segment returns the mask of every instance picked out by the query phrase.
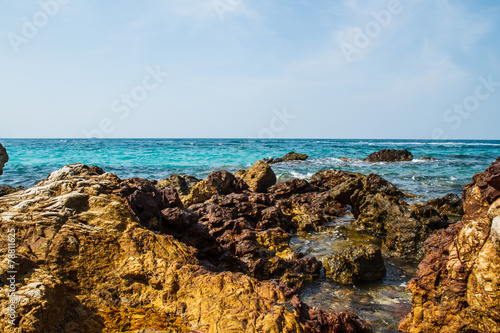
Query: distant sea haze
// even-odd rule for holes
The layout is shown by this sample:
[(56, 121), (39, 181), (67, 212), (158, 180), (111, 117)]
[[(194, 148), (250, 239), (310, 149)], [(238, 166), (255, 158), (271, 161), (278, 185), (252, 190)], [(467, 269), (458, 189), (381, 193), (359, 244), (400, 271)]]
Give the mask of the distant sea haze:
[[(471, 181), (474, 174), (485, 170), (500, 154), (500, 141), (473, 141), (387, 140), (289, 139), (273, 139), (267, 140), (249, 139), (94, 139), (2, 139), (2, 143), (8, 151), (10, 159), (4, 169), (4, 174), (0, 180), (0, 184), (30, 186), (47, 177), (49, 173), (71, 163), (81, 163), (101, 166), (105, 171), (117, 174), (120, 178), (140, 177), (150, 179), (161, 179), (173, 174), (189, 174), (203, 179), (212, 171), (223, 169), (233, 172), (250, 166), (258, 160), (265, 158), (282, 156), (288, 152), (293, 151), (310, 155), (306, 161), (289, 162), (273, 164), (272, 167), (280, 181), (292, 178), (308, 178), (317, 171), (323, 169), (340, 169), (358, 172), (365, 174), (376, 173), (392, 182), (398, 187), (426, 199), (438, 197), (448, 193), (460, 194), (464, 185)], [(408, 149), (414, 156), (413, 162), (379, 163), (371, 163), (353, 160), (344, 163), (341, 158), (361, 159), (380, 149)], [(437, 161), (420, 161), (421, 157), (433, 157)]]

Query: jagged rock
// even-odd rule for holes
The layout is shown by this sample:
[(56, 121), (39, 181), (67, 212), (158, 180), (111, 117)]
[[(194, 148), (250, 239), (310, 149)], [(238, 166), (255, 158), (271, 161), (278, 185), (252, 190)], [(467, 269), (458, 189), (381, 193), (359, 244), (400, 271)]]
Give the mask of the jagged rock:
[(369, 333), (373, 332), (371, 328), (356, 315), (352, 312), (348, 310), (340, 311), (325, 311), (315, 307), (311, 307), (301, 301), (298, 297), (294, 296), (291, 301), (294, 308), (296, 310), (302, 321), (306, 323), (306, 332), (323, 333), (343, 332), (348, 333)]
[(446, 195), (442, 198), (438, 199), (428, 200), (426, 204), (434, 207), (443, 213), (451, 216), (460, 217), (464, 214), (463, 209), (463, 203), (462, 199), (455, 194), (451, 193)]
[[(193, 215), (183, 210), (175, 193), (156, 189), (146, 180), (134, 179), (125, 181), (96, 167), (73, 164), (55, 172), (32, 188), (0, 198), (0, 232), (5, 236), (15, 230), (16, 248), (16, 295), (19, 301), (16, 308), (15, 327), (10, 325), (7, 320), (0, 320), (0, 331), (8, 333), (23, 332), (63, 332), (150, 331), (154, 330), (184, 332), (194, 331), (215, 332), (227, 331), (242, 332), (308, 332), (320, 327), (325, 331), (347, 331), (361, 328), (370, 333), (369, 326), (351, 312), (312, 310), (295, 298), (296, 311), (288, 302), (285, 294), (274, 281), (261, 281), (239, 272), (214, 272), (197, 258), (197, 248), (188, 246), (174, 236), (150, 230), (143, 225), (154, 225), (153, 219), (165, 219), (161, 225), (173, 229), (180, 228), (189, 234), (197, 224), (203, 231), (203, 226), (192, 221)], [(9, 303), (7, 278), (11, 269), (10, 262), (4, 259), (0, 264), (0, 279), (3, 286), (0, 295), (0, 310), (2, 317), (6, 319)], [(293, 270), (307, 269), (318, 270), (312, 259), (295, 257), (290, 260)], [(0, 256), (7, 259), (8, 237), (0, 237)], [(274, 229), (270, 238), (285, 236)], [(248, 201), (259, 202), (268, 199), (256, 196)], [(276, 216), (275, 212), (268, 212), (266, 216)], [(281, 268), (277, 259), (274, 267)], [(178, 224), (168, 222), (180, 220)], [(206, 235), (201, 233), (190, 237)]]
[(407, 149), (403, 150), (388, 149), (384, 149), (377, 152), (374, 152), (364, 159), (364, 161), (369, 162), (391, 162), (412, 161), (413, 159), (413, 155)]
[(326, 170), (321, 170), (312, 175), (310, 179), (312, 184), (318, 186), (325, 187), (323, 188), (330, 189), (336, 187), (336, 186), (351, 180), (364, 178), (365, 176), (361, 174), (347, 171), (332, 169)]
[(268, 189), (268, 192), (272, 194), (277, 198), (281, 198), (288, 197), (294, 194), (310, 192), (314, 190), (310, 183), (305, 180), (301, 179), (291, 179), (273, 186)]
[(248, 185), (250, 190), (256, 192), (266, 192), (268, 188), (276, 183), (276, 175), (268, 164), (262, 161), (257, 161), (252, 167), (247, 170), (242, 170), (238, 171), (235, 175), (236, 177), (241, 179)]
[(166, 187), (172, 187), (177, 191), (180, 196), (187, 196), (195, 185), (201, 180), (192, 176), (186, 175), (170, 175), (169, 178), (158, 181), (156, 186), (161, 188)]
[(444, 230), (439, 231), (428, 239), (425, 244), (426, 256), (420, 264), (416, 278), (409, 282), (408, 287), (412, 293), (412, 311), (400, 324), (400, 330), (410, 332), (500, 332), (500, 274), (500, 254), (494, 240), (494, 236), (497, 222), (497, 210), (493, 208), (500, 196), (500, 157), (484, 172), (476, 174), (473, 178), (473, 182), (464, 187), (463, 196), (465, 213), (461, 221)]
[(15, 187), (7, 185), (0, 185), (0, 197), (16, 192), (19, 191), (26, 189), (22, 186), (17, 186)]
[(353, 284), (369, 282), (373, 282), (382, 279), (386, 273), (384, 262), (380, 248), (372, 244), (368, 244), (347, 248), (340, 253), (329, 256), (325, 259), (324, 263), (326, 275), (337, 282), (344, 284)]
[(273, 164), (282, 162), (295, 161), (300, 161), (305, 160), (309, 157), (307, 156), (309, 155), (292, 152), (290, 152), (283, 156), (284, 157), (276, 158), (264, 159), (263, 161), (268, 164)]
[(2, 145), (0, 142), (0, 175), (4, 174), (3, 173), (3, 169), (4, 165), (8, 162), (9, 158), (9, 157), (6, 150)]
[(248, 185), (229, 172), (224, 170), (219, 170), (211, 173), (206, 179), (195, 184), (189, 194), (189, 195), (182, 197), (183, 204), (187, 207), (194, 204), (203, 202), (209, 199), (216, 194), (221, 194), (240, 193), (248, 189)]

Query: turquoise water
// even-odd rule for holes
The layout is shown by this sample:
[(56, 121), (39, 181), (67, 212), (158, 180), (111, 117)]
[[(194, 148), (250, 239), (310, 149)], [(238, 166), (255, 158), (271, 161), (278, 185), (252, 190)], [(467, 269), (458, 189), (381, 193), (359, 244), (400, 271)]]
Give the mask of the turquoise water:
[[(95, 164), (123, 178), (140, 177), (151, 179), (165, 178), (172, 174), (184, 173), (203, 178), (213, 170), (224, 169), (233, 172), (239, 169), (248, 167), (258, 160), (264, 158), (281, 156), (290, 151), (305, 153), (311, 157), (306, 161), (272, 165), (280, 181), (295, 177), (306, 178), (321, 169), (334, 168), (360, 172), (366, 174), (372, 172), (379, 174), (401, 188), (425, 198), (437, 197), (451, 192), (460, 194), (462, 186), (470, 181), (473, 174), (482, 171), (500, 155), (500, 141), (448, 141), (444, 142), (423, 140), (344, 140), (284, 139), (268, 140), (238, 139), (111, 139), (97, 140), (75, 139), (2, 139), (1, 143), (5, 146), (10, 156), (10, 160), (4, 168), (4, 175), (0, 177), (0, 184), (31, 186), (40, 180), (46, 178), (49, 173), (69, 163)], [(397, 163), (342, 162), (340, 158), (345, 157), (361, 159), (373, 152), (384, 148), (407, 149), (411, 151), (416, 159), (426, 156), (435, 158), (439, 161), (429, 162), (418, 161)]]

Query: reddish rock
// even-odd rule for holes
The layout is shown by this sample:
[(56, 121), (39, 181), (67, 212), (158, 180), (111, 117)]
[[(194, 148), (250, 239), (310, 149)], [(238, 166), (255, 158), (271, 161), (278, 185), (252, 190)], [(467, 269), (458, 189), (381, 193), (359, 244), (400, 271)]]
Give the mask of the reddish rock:
[(472, 183), (465, 186), (463, 194), (465, 214), (460, 222), (438, 232), (425, 242), (426, 256), (419, 266), (417, 277), (410, 282), (408, 287), (412, 293), (412, 311), (400, 324), (400, 330), (410, 332), (500, 332), (500, 254), (494, 240), (494, 222), (500, 212), (495, 207), (500, 196), (500, 157), (484, 172), (475, 175)]

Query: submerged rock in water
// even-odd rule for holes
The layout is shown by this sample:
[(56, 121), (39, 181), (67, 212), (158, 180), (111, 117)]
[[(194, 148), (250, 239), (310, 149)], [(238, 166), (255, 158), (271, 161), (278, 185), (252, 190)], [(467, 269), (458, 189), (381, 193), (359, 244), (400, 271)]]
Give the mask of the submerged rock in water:
[[(18, 302), (13, 326), (6, 320), (0, 321), (0, 331), (5, 332), (49, 332), (158, 331), (249, 332), (279, 332), (342, 331), (371, 332), (369, 326), (350, 311), (323, 311), (309, 307), (295, 297), (291, 305), (284, 292), (287, 280), (261, 281), (237, 271), (218, 272), (198, 258), (200, 248), (189, 246), (178, 238), (184, 235), (194, 244), (215, 243), (230, 248), (220, 253), (261, 253), (262, 249), (249, 252), (240, 247), (252, 248), (253, 240), (265, 227), (253, 236), (246, 224), (258, 223), (267, 218), (270, 224), (278, 223), (279, 213), (271, 206), (261, 211), (259, 206), (245, 208), (251, 201), (265, 206), (265, 195), (253, 193), (246, 198), (222, 195), (215, 201), (199, 205), (196, 213), (185, 209), (173, 189), (156, 189), (152, 183), (142, 179), (123, 180), (96, 167), (74, 164), (58, 170), (32, 188), (0, 198), (0, 228), (2, 233), (10, 236), (0, 238), (0, 256), (7, 257), (9, 239), (16, 239), (16, 258), (13, 268), (7, 260), (0, 262), (0, 279), (3, 283), (3, 291), (0, 295), (0, 306), (7, 311), (9, 304), (9, 271), (15, 269)], [(271, 230), (261, 243), (270, 252), (286, 243), (287, 235), (278, 230)], [(312, 259), (296, 255), (288, 262), (293, 273), (306, 268), (316, 272), (318, 266)], [(276, 269), (276, 276), (287, 273), (286, 266), (271, 256), (271, 267)], [(203, 207), (215, 210), (202, 224), (196, 220), (204, 216)], [(227, 228), (218, 224), (233, 221)], [(232, 236), (241, 237), (241, 241), (232, 241)], [(234, 214), (247, 217), (230, 217)]]
[(269, 164), (273, 164), (282, 162), (295, 161), (302, 161), (307, 159), (309, 155), (299, 153), (291, 152), (288, 153), (282, 157), (276, 158), (264, 159), (263, 161)]
[(335, 281), (344, 284), (351, 284), (373, 282), (382, 279), (386, 273), (384, 262), (380, 248), (374, 245), (371, 244), (352, 247), (346, 249), (340, 253), (332, 255), (326, 258), (324, 263), (326, 275)]
[(2, 145), (0, 142), (0, 175), (4, 174), (3, 173), (3, 169), (4, 165), (8, 162), (9, 158), (9, 157), (6, 150)]
[(431, 157), (423, 157), (418, 160), (425, 161), (435, 161), (438, 159)]
[(406, 149), (402, 150), (388, 149), (384, 149), (377, 152), (374, 152), (364, 159), (364, 161), (369, 162), (391, 162), (412, 161), (414, 156)]
[(500, 266), (500, 253), (498, 249), (498, 209), (500, 194), (500, 156), (486, 171), (475, 175), (472, 182), (465, 186), (463, 193), (465, 214), (460, 222), (438, 232), (426, 241), (426, 256), (420, 264), (417, 277), (410, 282), (408, 287), (412, 293), (412, 312), (400, 323), (400, 330), (410, 332), (500, 332)]
[(158, 181), (156, 186), (161, 188), (164, 187), (171, 187), (175, 189), (180, 196), (187, 196), (195, 185), (201, 180), (192, 176), (186, 175), (170, 175), (169, 178)]
[(257, 161), (252, 167), (247, 170), (240, 170), (234, 175), (238, 178), (242, 179), (249, 187), (250, 191), (265, 193), (268, 188), (276, 183), (276, 175), (268, 164), (262, 161)]
[(400, 190), (390, 182), (375, 174), (364, 175), (340, 170), (323, 170), (318, 172), (311, 177), (311, 185), (316, 186), (321, 191), (328, 190), (328, 199), (342, 205), (349, 205), (356, 220), (353, 224), (359, 229), (365, 230), (382, 239), (383, 248), (387, 254), (397, 257), (420, 258), (423, 254), (423, 244), (425, 240), (434, 230), (449, 226), (448, 217), (428, 205), (410, 206), (400, 198), (412, 196)]

